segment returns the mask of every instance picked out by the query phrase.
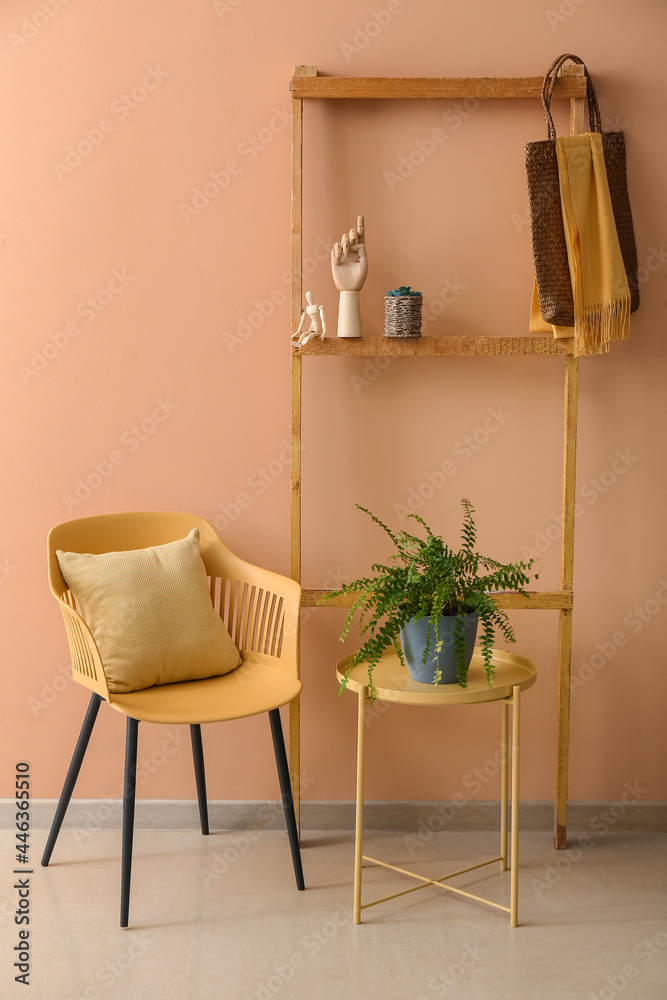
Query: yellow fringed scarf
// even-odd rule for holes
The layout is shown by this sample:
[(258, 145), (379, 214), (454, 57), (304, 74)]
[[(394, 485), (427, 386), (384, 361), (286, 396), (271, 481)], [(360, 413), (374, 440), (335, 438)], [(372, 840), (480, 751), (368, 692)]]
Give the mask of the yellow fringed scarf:
[(601, 135), (597, 132), (558, 137), (556, 142), (562, 210), (574, 302), (574, 328), (548, 325), (540, 314), (535, 279), (531, 304), (530, 333), (553, 332), (555, 337), (574, 337), (574, 356), (597, 354), (609, 349), (610, 342), (627, 339), (629, 332), (630, 310), (630, 292), (615, 225), (604, 161)]

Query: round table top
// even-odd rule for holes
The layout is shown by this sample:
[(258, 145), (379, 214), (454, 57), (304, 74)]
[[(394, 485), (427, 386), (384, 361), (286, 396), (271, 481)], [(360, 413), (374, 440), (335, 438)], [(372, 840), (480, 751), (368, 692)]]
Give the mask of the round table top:
[[(500, 700), (512, 696), (514, 686), (518, 685), (521, 691), (530, 687), (536, 682), (536, 668), (530, 661), (504, 650), (493, 650), (492, 660), (495, 670), (493, 686), (489, 687), (483, 672), (483, 661), (479, 647), (475, 647), (469, 669), (466, 688), (461, 688), (457, 683), (436, 685), (421, 683), (413, 680), (393, 649), (387, 649), (373, 671), (375, 698), (408, 705), (432, 706), (477, 703)], [(347, 688), (358, 693), (361, 686), (368, 684), (367, 664), (363, 661), (353, 669), (348, 680)], [(341, 681), (354, 654), (350, 654), (337, 663), (337, 679)]]

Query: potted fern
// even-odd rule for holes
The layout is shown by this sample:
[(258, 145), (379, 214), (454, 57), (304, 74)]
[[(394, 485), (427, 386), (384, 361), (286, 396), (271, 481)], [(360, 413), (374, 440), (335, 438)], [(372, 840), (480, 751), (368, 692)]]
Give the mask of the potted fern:
[(462, 499), (463, 519), (460, 551), (453, 551), (417, 514), (410, 514), (425, 530), (425, 538), (402, 531), (395, 532), (364, 507), (356, 505), (389, 535), (398, 551), (390, 557), (390, 565), (377, 563), (372, 566), (373, 575), (350, 582), (323, 599), (322, 603), (335, 596), (351, 594), (354, 601), (346, 618), (340, 638), (344, 642), (354, 618), (358, 616), (362, 636), (367, 636), (362, 646), (353, 656), (341, 686), (342, 691), (353, 668), (363, 661), (368, 663), (369, 693), (373, 698), (373, 670), (385, 650), (392, 646), (414, 679), (422, 682), (466, 684), (478, 626), (481, 621), (480, 649), (489, 686), (493, 684), (492, 652), (497, 629), (508, 643), (515, 643), (515, 637), (505, 612), (497, 607), (490, 594), (495, 591), (522, 592), (522, 586), (528, 582), (533, 561), (504, 564), (476, 552), (475, 510), (468, 500)]

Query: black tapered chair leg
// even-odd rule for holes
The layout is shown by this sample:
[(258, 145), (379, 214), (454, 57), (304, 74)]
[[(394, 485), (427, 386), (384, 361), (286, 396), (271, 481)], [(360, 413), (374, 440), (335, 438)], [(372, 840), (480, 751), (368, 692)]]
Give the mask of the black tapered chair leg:
[(65, 780), (61, 794), (52, 823), (41, 861), (42, 866), (48, 865), (73, 793), (96, 719), (102, 699), (100, 695), (93, 692), (88, 707)]
[(194, 767), (200, 817), (201, 831), (203, 835), (209, 835), (209, 827), (203, 749), (201, 729), (200, 724), (191, 724), (190, 728)]
[(122, 839), (121, 884), (121, 906), (120, 927), (127, 927), (129, 920), (129, 910), (132, 856), (135, 803), (138, 730), (138, 720), (127, 717), (126, 739), (125, 768), (123, 795)]
[(269, 711), (269, 716), (282, 799), (297, 886), (297, 890), (304, 890), (305, 886), (300, 851), (299, 840), (294, 808), (291, 784), (279, 708)]

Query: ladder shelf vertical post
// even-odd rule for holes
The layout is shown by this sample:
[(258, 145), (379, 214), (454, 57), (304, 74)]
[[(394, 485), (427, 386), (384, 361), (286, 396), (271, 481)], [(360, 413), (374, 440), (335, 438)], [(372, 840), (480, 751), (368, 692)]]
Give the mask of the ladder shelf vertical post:
[[(570, 710), (570, 687), (573, 609), (560, 609), (559, 616), (557, 713), (554, 836), (554, 845), (558, 850), (567, 848), (567, 820)], [(573, 587), (574, 537), (576, 470), (577, 407), (578, 397), (578, 360), (569, 354), (565, 359), (563, 468), (560, 567), (560, 589), (571, 592)], [(584, 98), (571, 98), (570, 103), (570, 135), (579, 134), (585, 131)], [(565, 66), (560, 73), (564, 76), (583, 76), (584, 70), (582, 65)]]
[[(296, 331), (300, 320), (302, 296), (302, 234), (303, 230), (302, 205), (303, 141), (303, 99), (292, 97), (291, 106), (291, 331)], [(296, 582), (301, 583), (301, 428), (302, 360), (298, 352), (292, 352), (291, 363), (290, 487), (290, 575)], [(300, 831), (300, 698), (296, 697), (290, 704), (289, 727), (289, 767), (296, 822)], [(317, 76), (316, 66), (295, 66), (294, 76)], [(300, 639), (297, 645), (297, 670), (300, 671)]]

